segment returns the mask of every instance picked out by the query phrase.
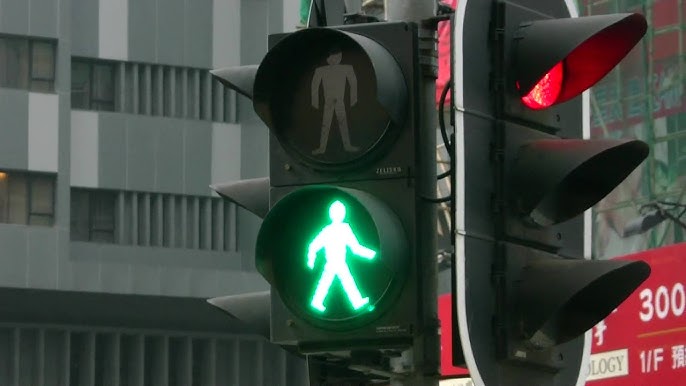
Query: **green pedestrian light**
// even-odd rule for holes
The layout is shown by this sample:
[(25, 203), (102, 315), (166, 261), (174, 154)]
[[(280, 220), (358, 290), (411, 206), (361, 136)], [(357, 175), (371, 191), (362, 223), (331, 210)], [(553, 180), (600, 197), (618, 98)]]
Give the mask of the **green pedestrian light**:
[[(314, 269), (318, 251), (324, 250), (326, 262), (310, 304), (315, 309), (321, 312), (327, 311), (323, 303), (331, 289), (334, 279), (338, 278), (349, 301), (354, 310), (359, 310), (369, 303), (369, 297), (363, 298), (347, 263), (348, 248), (355, 255), (370, 260), (374, 259), (377, 252), (361, 245), (349, 224), (344, 221), (346, 214), (346, 209), (344, 204), (337, 200), (330, 205), (328, 213), (332, 223), (322, 229), (308, 247), (308, 269)], [(373, 306), (368, 306), (368, 310), (373, 310)]]
[(277, 202), (265, 219), (258, 235), (256, 255), (258, 270), (272, 281), (286, 306), (296, 315), (315, 325), (333, 330), (347, 330), (370, 323), (392, 307), (406, 278), (408, 268), (406, 238), (397, 216), (379, 200), (361, 191), (330, 186), (313, 186), (292, 192)]

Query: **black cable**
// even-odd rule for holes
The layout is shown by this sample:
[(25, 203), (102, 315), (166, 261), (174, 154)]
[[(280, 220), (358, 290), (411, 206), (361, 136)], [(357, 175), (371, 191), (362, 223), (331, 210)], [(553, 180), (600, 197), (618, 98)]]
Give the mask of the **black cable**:
[(452, 171), (451, 169), (450, 169), (446, 171), (438, 175), (437, 174), (437, 179), (439, 180), (447, 177), (451, 175)]
[(448, 154), (452, 158), (453, 156), (453, 150), (450, 141), (448, 137), (447, 130), (445, 126), (444, 111), (444, 107), (447, 94), (451, 87), (452, 78), (446, 83), (442, 91), (439, 101), (439, 109), (438, 116), (439, 126), (443, 142)]

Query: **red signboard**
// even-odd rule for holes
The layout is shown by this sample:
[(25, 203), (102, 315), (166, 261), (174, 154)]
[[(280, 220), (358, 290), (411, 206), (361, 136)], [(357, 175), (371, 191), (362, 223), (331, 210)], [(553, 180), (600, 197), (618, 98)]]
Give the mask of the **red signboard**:
[(592, 353), (589, 369), (588, 386), (680, 386), (686, 384), (686, 242), (621, 257), (618, 259), (643, 260), (651, 265), (651, 275), (625, 302), (606, 319), (593, 328), (592, 334), (593, 338)]
[[(441, 325), (441, 374), (443, 377), (468, 374), (468, 369), (452, 366), (452, 347), (453, 345), (451, 307), (452, 308), (451, 300), (452, 298), (450, 294), (444, 294), (439, 296), (438, 303), (438, 315)], [(459, 337), (454, 338), (459, 341)]]
[[(624, 256), (617, 259), (642, 260), (651, 265), (651, 275), (625, 302), (603, 321), (592, 329), (592, 351), (588, 371), (587, 386), (686, 386), (686, 242)], [(439, 318), (441, 322), (441, 372), (444, 377), (467, 374), (466, 369), (452, 366), (452, 343), (451, 296), (447, 294), (439, 296)]]

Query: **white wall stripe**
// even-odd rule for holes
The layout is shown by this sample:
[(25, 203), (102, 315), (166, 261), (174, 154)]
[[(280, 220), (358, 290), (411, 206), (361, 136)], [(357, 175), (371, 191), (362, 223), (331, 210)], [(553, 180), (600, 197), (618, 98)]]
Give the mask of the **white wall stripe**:
[(127, 60), (128, 56), (128, 0), (99, 0), (99, 57), (108, 59)]
[(71, 186), (88, 187), (98, 187), (98, 167), (99, 163), (98, 134), (99, 127), (98, 120), (98, 113), (87, 111), (71, 111), (71, 118)]
[(241, 27), (240, 12), (241, 14), (240, 0), (213, 0), (213, 14), (212, 63), (213, 68), (219, 68), (233, 66), (237, 66), (241, 64), (240, 57), (240, 35)]
[(213, 122), (212, 143), (212, 149), (211, 182), (216, 183), (240, 180), (241, 160), (241, 126), (237, 124), (226, 124)]
[(57, 94), (29, 93), (28, 126), (28, 170), (55, 172), (58, 170), (59, 126), (59, 100)]

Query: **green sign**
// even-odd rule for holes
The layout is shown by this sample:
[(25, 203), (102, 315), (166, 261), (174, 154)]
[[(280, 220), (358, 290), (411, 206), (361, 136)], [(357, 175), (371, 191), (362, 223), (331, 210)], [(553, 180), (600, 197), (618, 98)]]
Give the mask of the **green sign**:
[(318, 326), (339, 329), (353, 328), (377, 318), (395, 299), (404, 281), (407, 264), (407, 248), (404, 233), (395, 214), (370, 195), (360, 191), (324, 186), (316, 186), (298, 190), (281, 199), (268, 215), (259, 232), (256, 253), (258, 269), (267, 277), (276, 288), (286, 306), (298, 317)]

